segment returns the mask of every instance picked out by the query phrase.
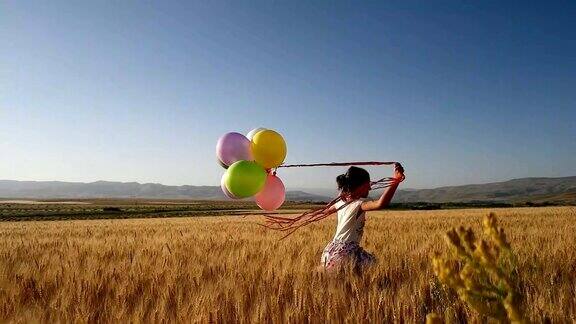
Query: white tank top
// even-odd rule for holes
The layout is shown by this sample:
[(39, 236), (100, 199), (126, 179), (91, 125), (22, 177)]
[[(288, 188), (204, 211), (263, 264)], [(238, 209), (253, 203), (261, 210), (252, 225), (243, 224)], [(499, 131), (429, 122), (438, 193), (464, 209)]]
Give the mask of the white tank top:
[[(363, 230), (365, 222), (365, 212), (361, 210), (361, 205), (366, 199), (359, 199), (352, 202), (337, 212), (338, 222), (335, 236), (333, 240), (343, 242), (343, 243), (354, 242), (360, 243), (363, 234)], [(338, 209), (346, 203), (343, 201), (339, 201), (334, 205)]]

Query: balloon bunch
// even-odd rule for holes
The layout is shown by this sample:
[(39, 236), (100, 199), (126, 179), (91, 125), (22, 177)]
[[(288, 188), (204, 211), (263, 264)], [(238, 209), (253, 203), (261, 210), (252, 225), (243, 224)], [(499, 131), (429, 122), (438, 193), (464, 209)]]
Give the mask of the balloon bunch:
[(216, 154), (220, 165), (226, 169), (221, 181), (221, 188), (225, 195), (233, 199), (240, 199), (255, 196), (256, 204), (263, 210), (272, 211), (278, 209), (283, 203), (285, 199), (285, 188), (283, 183), (273, 170), (283, 163), (287, 153), (286, 144), (282, 136), (273, 130), (258, 128), (251, 131), (245, 136), (239, 133), (231, 132), (224, 135), (217, 141)]

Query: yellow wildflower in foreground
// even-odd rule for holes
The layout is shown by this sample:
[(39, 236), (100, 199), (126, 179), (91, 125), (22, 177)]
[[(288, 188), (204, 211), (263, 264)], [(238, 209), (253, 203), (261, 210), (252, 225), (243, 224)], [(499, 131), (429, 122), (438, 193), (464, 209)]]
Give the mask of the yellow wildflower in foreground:
[(445, 236), (446, 240), (452, 251), (451, 256), (447, 257), (437, 253), (432, 261), (434, 271), (440, 281), (454, 290), (459, 298), (482, 315), (506, 322), (519, 323), (524, 323), (520, 303), (520, 296), (518, 289), (514, 256), (503, 229), (498, 226), (495, 214), (491, 213), (482, 221), (484, 233), (488, 236), (488, 240), (477, 240), (471, 228), (465, 229), (461, 227), (448, 231)]

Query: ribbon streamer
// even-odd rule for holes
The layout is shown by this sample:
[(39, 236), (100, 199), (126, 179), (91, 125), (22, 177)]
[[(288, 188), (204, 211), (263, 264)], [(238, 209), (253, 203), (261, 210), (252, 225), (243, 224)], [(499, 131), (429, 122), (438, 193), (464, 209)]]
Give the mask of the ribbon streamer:
[[(346, 201), (342, 193), (323, 207), (309, 210), (296, 217), (286, 217), (270, 215), (264, 215), (265, 219), (265, 224), (257, 224), (266, 228), (283, 232), (288, 232), (281, 239), (286, 238), (300, 228), (314, 222), (319, 221), (344, 208), (349, 205), (352, 201)], [(372, 165), (393, 165), (397, 162), (386, 162), (370, 161), (368, 162), (342, 162), (303, 164), (281, 165), (277, 168), (304, 167), (331, 166), (349, 166)], [(386, 177), (375, 181), (371, 181), (371, 190), (376, 190), (386, 188), (399, 181), (390, 177)], [(344, 201), (344, 204), (335, 210), (329, 210), (340, 201)], [(360, 187), (351, 195), (358, 194)]]
[(392, 165), (398, 162), (385, 162), (373, 161), (369, 161), (367, 162), (335, 162), (327, 163), (305, 164), (296, 164), (286, 165), (284, 164), (277, 167), (278, 168), (304, 167), (327, 166), (353, 166), (376, 165)]

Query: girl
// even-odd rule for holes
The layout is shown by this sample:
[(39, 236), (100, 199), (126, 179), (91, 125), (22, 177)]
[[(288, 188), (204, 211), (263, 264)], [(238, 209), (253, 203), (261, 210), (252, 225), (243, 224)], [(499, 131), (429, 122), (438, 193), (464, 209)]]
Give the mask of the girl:
[(333, 239), (325, 248), (322, 254), (321, 261), (322, 265), (327, 271), (338, 267), (345, 262), (352, 262), (355, 268), (357, 269), (375, 262), (375, 257), (371, 254), (365, 251), (359, 244), (363, 234), (363, 229), (365, 222), (365, 213), (368, 211), (384, 209), (388, 206), (400, 182), (405, 179), (403, 166), (396, 162), (392, 184), (383, 193), (378, 200), (367, 200), (368, 194), (371, 188), (370, 175), (365, 169), (353, 166), (349, 168), (347, 172), (337, 177), (336, 181), (343, 199), (339, 201), (327, 211), (328, 215), (337, 211), (338, 222), (335, 235)]

